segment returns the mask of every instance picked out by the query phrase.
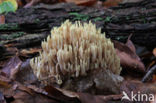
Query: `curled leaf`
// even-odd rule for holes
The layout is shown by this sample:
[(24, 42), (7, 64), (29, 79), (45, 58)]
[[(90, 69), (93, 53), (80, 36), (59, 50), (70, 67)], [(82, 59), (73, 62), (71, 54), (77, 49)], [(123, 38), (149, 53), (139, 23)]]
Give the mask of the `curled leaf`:
[(77, 5), (89, 6), (93, 5), (98, 1), (96, 0), (58, 0), (61, 2), (66, 2), (75, 3)]
[(154, 48), (153, 50), (153, 54), (156, 58), (156, 48)]
[(16, 0), (0, 0), (0, 14), (10, 12), (15, 12), (17, 10), (18, 6)]
[(114, 43), (115, 49), (116, 47), (116, 52), (120, 59), (121, 65), (124, 69), (125, 67), (127, 71), (131, 71), (136, 72), (145, 73), (145, 67), (143, 63), (142, 63), (140, 58), (139, 57), (135, 52), (135, 48), (130, 40), (129, 39), (127, 44), (124, 44), (117, 41), (113, 41)]

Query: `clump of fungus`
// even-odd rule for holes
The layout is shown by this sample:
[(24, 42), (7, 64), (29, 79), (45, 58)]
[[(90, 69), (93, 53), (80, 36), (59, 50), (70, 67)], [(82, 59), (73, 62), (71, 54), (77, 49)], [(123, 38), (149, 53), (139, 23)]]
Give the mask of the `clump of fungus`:
[(44, 81), (45, 84), (54, 83), (56, 83), (60, 85), (65, 81), (62, 80), (66, 77), (71, 78), (76, 78), (83, 77), (87, 76), (90, 71), (100, 70), (105, 71), (109, 71), (113, 74), (115, 75), (119, 75), (121, 70), (120, 64), (120, 60), (118, 56), (116, 54), (113, 44), (110, 39), (107, 39), (104, 34), (101, 33), (101, 29), (97, 29), (95, 25), (90, 22), (88, 23), (84, 23), (82, 24), (78, 21), (73, 24), (68, 20), (67, 19), (60, 27), (56, 27), (51, 30), (51, 35), (48, 36), (46, 41), (43, 41), (41, 46), (42, 46), (43, 51), (41, 51), (39, 56), (32, 59), (31, 58), (30, 64), (33, 69), (34, 73), (37, 77), (39, 80)]

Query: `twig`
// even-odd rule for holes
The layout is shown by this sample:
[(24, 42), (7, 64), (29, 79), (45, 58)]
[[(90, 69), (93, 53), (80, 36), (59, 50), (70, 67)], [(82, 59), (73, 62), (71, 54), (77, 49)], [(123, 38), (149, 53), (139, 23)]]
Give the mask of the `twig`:
[(154, 65), (146, 74), (143, 78), (142, 81), (144, 83), (148, 81), (156, 71), (156, 65)]

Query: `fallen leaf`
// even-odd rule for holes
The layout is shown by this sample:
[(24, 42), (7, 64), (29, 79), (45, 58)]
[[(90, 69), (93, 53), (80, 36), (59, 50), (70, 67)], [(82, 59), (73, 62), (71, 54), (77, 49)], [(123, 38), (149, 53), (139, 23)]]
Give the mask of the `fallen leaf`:
[[(121, 92), (123, 92), (123, 91), (127, 94), (129, 98), (132, 98), (133, 95), (131, 95), (133, 91), (133, 94), (139, 95), (144, 94), (148, 94), (146, 95), (152, 94), (152, 95), (156, 94), (156, 83), (143, 83), (139, 81), (131, 80), (132, 81), (127, 81), (123, 82), (123, 85), (121, 87)], [(140, 102), (143, 103), (149, 103), (144, 100)], [(124, 103), (126, 102), (127, 103), (126, 101), (128, 100), (123, 100)]]
[(59, 102), (58, 102), (52, 98), (51, 98), (44, 94), (39, 93), (30, 88), (28, 88), (28, 87), (21, 84), (15, 81), (11, 81), (9, 78), (3, 77), (1, 75), (0, 80), (0, 103), (2, 103), (1, 101), (3, 96), (1, 94), (2, 92), (5, 98), (8, 103), (61, 103)]
[(0, 76), (0, 87), (3, 88), (1, 87), (6, 88), (10, 88), (11, 87), (11, 83), (10, 85), (11, 80), (1, 75)]
[(63, 93), (52, 86), (45, 86), (44, 89), (48, 94), (49, 95), (53, 98), (55, 98), (57, 101), (67, 103), (80, 103), (80, 101), (75, 97), (69, 97), (63, 94)]
[[(105, 96), (101, 95), (94, 95), (86, 93), (79, 93), (73, 92), (66, 90), (58, 88), (54, 88), (56, 89), (52, 88), (57, 91), (57, 93), (58, 94), (60, 94), (60, 92), (64, 95), (69, 97), (74, 98), (74, 97), (79, 99), (81, 102), (82, 103), (106, 103), (110, 102), (110, 103), (114, 101), (119, 101), (120, 103), (122, 95), (121, 94), (113, 95), (109, 95)], [(53, 92), (53, 95), (56, 95), (54, 93), (56, 93), (56, 92), (52, 91), (54, 92), (51, 91), (52, 94)], [(49, 89), (51, 87), (50, 85)], [(59, 93), (58, 91), (59, 89)]]
[(15, 74), (17, 73), (22, 62), (17, 56), (13, 57), (12, 57), (8, 63), (3, 67), (2, 72), (6, 74), (6, 76), (10, 78), (14, 78)]
[(128, 39), (125, 45), (127, 45), (131, 50), (132, 51), (135, 53), (136, 53), (136, 49), (134, 45), (130, 39), (131, 39), (132, 33), (128, 38)]
[(108, 8), (111, 7), (116, 6), (124, 0), (107, 0), (103, 2), (103, 6)]
[[(11, 103), (60, 103), (44, 95), (37, 93), (32, 90), (30, 90), (31, 94), (26, 91), (28, 90), (24, 90), (18, 89), (18, 93), (17, 91), (14, 96), (13, 95), (14, 101)], [(25, 89), (30, 89), (26, 87), (25, 87)]]
[(153, 50), (153, 54), (156, 58), (156, 48), (154, 48)]
[(58, 0), (26, 0), (27, 4), (23, 7), (26, 8), (28, 8), (34, 5), (39, 3), (43, 3), (52, 4), (58, 2)]
[(5, 24), (5, 16), (4, 15), (0, 15), (0, 24)]
[(24, 5), (22, 1), (23, 0), (16, 0), (19, 7), (23, 7)]
[(135, 51), (134, 46), (133, 48), (132, 43), (129, 42), (131, 42), (129, 39), (128, 41), (131, 45), (131, 47), (127, 46), (127, 44), (123, 44), (123, 43), (117, 41), (113, 41), (115, 49), (116, 49), (116, 52), (120, 59), (121, 66), (124, 68), (128, 71), (133, 71), (134, 73), (136, 72), (145, 73), (145, 67), (143, 63), (142, 63), (140, 59), (134, 51)]
[(94, 5), (97, 1), (98, 0), (58, 0), (61, 2), (66, 2), (75, 3), (77, 5), (90, 6)]
[(18, 6), (16, 0), (0, 0), (0, 14), (6, 13), (9, 12), (15, 12), (17, 10)]
[(41, 52), (41, 49), (39, 48), (32, 48), (30, 49), (24, 49), (19, 52), (19, 57), (25, 58), (29, 58), (39, 53), (40, 50)]
[(20, 67), (18, 71), (14, 76), (14, 79), (19, 82), (23, 84), (28, 84), (35, 83), (33, 84), (38, 83), (38, 81), (31, 68), (29, 63), (29, 59), (24, 62), (22, 62)]
[(74, 101), (75, 98), (75, 102), (77, 101), (78, 103), (77, 99), (79, 99), (81, 103), (106, 103), (110, 102), (110, 103), (114, 101), (115, 103), (115, 101), (119, 101), (120, 103), (122, 95), (119, 94), (115, 95), (109, 95), (105, 96), (101, 95), (94, 95), (86, 93), (79, 93), (73, 92), (58, 88), (55, 88), (51, 86), (47, 86), (45, 89), (48, 93), (54, 96), (61, 96), (61, 99), (64, 99), (70, 101)]
[(156, 75), (153, 75), (153, 80), (151, 81), (156, 82)]

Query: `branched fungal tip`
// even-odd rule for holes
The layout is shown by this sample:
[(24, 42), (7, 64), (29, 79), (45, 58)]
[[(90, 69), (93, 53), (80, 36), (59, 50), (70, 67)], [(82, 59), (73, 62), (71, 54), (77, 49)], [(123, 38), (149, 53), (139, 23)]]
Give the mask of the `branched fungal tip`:
[(97, 29), (95, 25), (90, 22), (81, 24), (79, 20), (73, 24), (68, 20), (67, 19), (60, 27), (56, 27), (51, 30), (51, 35), (48, 36), (46, 40), (43, 41), (41, 45), (43, 50), (38, 57), (31, 59), (30, 64), (33, 69), (34, 73), (40, 81), (44, 79), (45, 81), (44, 83), (48, 84), (49, 81), (47, 81), (43, 78), (51, 77), (50, 82), (55, 82), (59, 84), (62, 84), (63, 80), (62, 82), (61, 76), (77, 77), (82, 76), (86, 76), (88, 71), (90, 70), (101, 69), (105, 70), (106, 69), (110, 70), (112, 73), (117, 74), (119, 75), (121, 70), (120, 64), (120, 60), (118, 56), (116, 54), (113, 43), (108, 39), (104, 36), (106, 35), (101, 33), (101, 29)]

